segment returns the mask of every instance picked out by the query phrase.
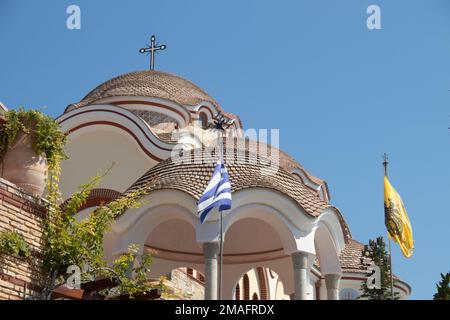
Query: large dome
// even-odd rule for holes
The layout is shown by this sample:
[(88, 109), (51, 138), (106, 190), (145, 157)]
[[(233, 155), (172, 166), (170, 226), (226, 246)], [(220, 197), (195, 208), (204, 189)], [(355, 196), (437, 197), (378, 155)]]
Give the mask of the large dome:
[(193, 106), (198, 104), (202, 101), (207, 101), (220, 108), (219, 104), (203, 90), (191, 82), (178, 76), (169, 73), (158, 71), (140, 71), (124, 74), (107, 81), (97, 87), (88, 94), (78, 103), (71, 106), (76, 107), (81, 107), (87, 105), (104, 98), (122, 96), (135, 96), (159, 98), (170, 100), (182, 105), (188, 105)]

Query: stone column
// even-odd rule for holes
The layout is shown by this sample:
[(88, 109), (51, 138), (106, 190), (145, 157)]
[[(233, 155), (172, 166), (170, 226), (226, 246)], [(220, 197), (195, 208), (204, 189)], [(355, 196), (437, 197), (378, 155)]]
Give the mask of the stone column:
[(205, 269), (205, 300), (217, 300), (218, 282), (218, 264), (219, 242), (209, 242), (203, 244), (204, 259)]
[(308, 300), (307, 294), (308, 278), (308, 260), (309, 254), (305, 252), (298, 251), (291, 254), (293, 264), (294, 282), (295, 293), (294, 294), (294, 300)]
[(326, 274), (325, 276), (325, 280), (327, 291), (327, 299), (330, 300), (339, 300), (339, 286), (341, 275), (339, 274)]

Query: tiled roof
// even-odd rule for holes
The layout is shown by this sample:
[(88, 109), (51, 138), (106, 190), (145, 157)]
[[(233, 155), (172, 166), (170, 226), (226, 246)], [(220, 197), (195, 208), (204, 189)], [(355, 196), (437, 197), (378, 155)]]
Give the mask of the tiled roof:
[[(363, 259), (363, 253), (364, 245), (357, 241), (349, 237), (346, 242), (344, 250), (342, 250), (339, 257), (341, 268), (343, 272), (352, 273), (366, 273), (368, 264), (370, 263), (370, 259), (366, 258)], [(314, 265), (320, 270), (320, 261), (318, 256), (315, 257)]]
[[(341, 267), (343, 272), (352, 273), (357, 273), (368, 274), (367, 269), (370, 264), (371, 259), (363, 255), (364, 246), (365, 245), (353, 239), (349, 239), (348, 244), (347, 242), (344, 249), (341, 253), (339, 259), (340, 259)], [(393, 275), (394, 279), (401, 280), (395, 273)]]
[[(312, 191), (299, 181), (283, 168), (274, 168), (263, 163), (269, 158), (259, 156), (245, 148), (236, 147), (227, 151), (224, 160), (228, 170), (233, 192), (248, 188), (257, 187), (275, 190), (290, 197), (310, 215), (315, 217), (319, 215), (328, 207), (327, 203), (319, 198), (317, 194)], [(184, 152), (185, 157), (190, 158), (190, 163), (177, 163), (169, 159), (163, 161), (151, 169), (133, 184), (128, 191), (132, 191), (144, 186), (148, 187), (148, 192), (163, 189), (174, 189), (186, 192), (196, 199), (200, 198), (210, 179), (217, 159), (215, 152), (207, 149), (197, 149)]]
[(131, 96), (161, 98), (169, 100), (185, 106), (195, 106), (203, 101), (207, 101), (211, 103), (230, 119), (236, 119), (242, 127), (242, 123), (240, 119), (237, 115), (224, 111), (214, 98), (190, 81), (176, 75), (164, 72), (151, 70), (145, 71), (138, 71), (124, 74), (113, 78), (105, 82), (98, 86), (84, 97), (80, 102), (69, 105), (66, 109), (65, 112), (94, 103), (99, 100), (110, 97)]
[(363, 257), (363, 253), (364, 245), (361, 243), (353, 239), (349, 239), (348, 244), (347, 242), (344, 249), (340, 255), (340, 259), (341, 267), (344, 272), (366, 273), (368, 264), (371, 261), (367, 258)]
[(220, 109), (219, 104), (203, 90), (191, 82), (178, 76), (169, 73), (158, 71), (146, 70), (148, 71), (137, 71), (121, 75), (105, 82), (97, 87), (88, 94), (78, 103), (73, 105), (75, 108), (84, 106), (92, 103), (98, 100), (109, 97), (126, 96), (135, 96), (163, 98), (184, 105), (196, 105), (203, 101), (208, 101)]

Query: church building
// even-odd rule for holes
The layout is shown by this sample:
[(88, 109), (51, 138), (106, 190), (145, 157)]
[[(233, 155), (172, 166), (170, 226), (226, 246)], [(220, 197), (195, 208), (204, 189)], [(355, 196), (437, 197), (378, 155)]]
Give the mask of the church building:
[[(219, 244), (220, 232), (218, 212), (214, 209), (205, 223), (201, 224), (197, 212), (197, 203), (209, 182), (217, 159), (217, 133), (210, 129), (219, 115), (229, 124), (224, 133), (224, 142), (220, 144), (232, 189), (232, 208), (223, 214), (224, 235), (222, 298), (241, 300), (292, 299), (320, 300), (357, 299), (361, 293), (360, 286), (369, 276), (363, 253), (364, 245), (354, 239), (342, 212), (331, 204), (329, 188), (326, 181), (313, 175), (293, 158), (275, 146), (245, 136), (245, 128), (238, 115), (228, 113), (217, 101), (196, 85), (181, 77), (165, 72), (150, 70), (124, 74), (104, 82), (87, 94), (80, 102), (69, 105), (57, 120), (68, 137), (67, 152), (69, 159), (62, 163), (61, 189), (65, 199), (100, 171), (112, 166), (98, 188), (93, 191), (83, 209), (77, 214), (80, 220), (96, 206), (144, 186), (147, 188), (143, 206), (137, 209), (131, 209), (119, 217), (104, 241), (105, 256), (110, 260), (125, 252), (130, 244), (138, 244), (141, 250), (152, 254), (153, 260), (151, 279), (165, 276), (172, 289), (185, 299), (218, 299)], [(403, 300), (411, 294), (410, 285), (395, 276), (394, 288)]]

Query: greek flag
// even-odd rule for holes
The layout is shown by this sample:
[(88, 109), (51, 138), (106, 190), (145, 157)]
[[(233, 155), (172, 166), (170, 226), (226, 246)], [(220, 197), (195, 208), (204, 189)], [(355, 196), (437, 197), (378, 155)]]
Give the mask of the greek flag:
[(231, 186), (229, 180), (228, 174), (224, 164), (220, 161), (218, 161), (214, 169), (212, 177), (203, 194), (198, 202), (198, 213), (202, 224), (203, 224), (211, 210), (215, 207), (219, 207), (219, 211), (231, 209)]

